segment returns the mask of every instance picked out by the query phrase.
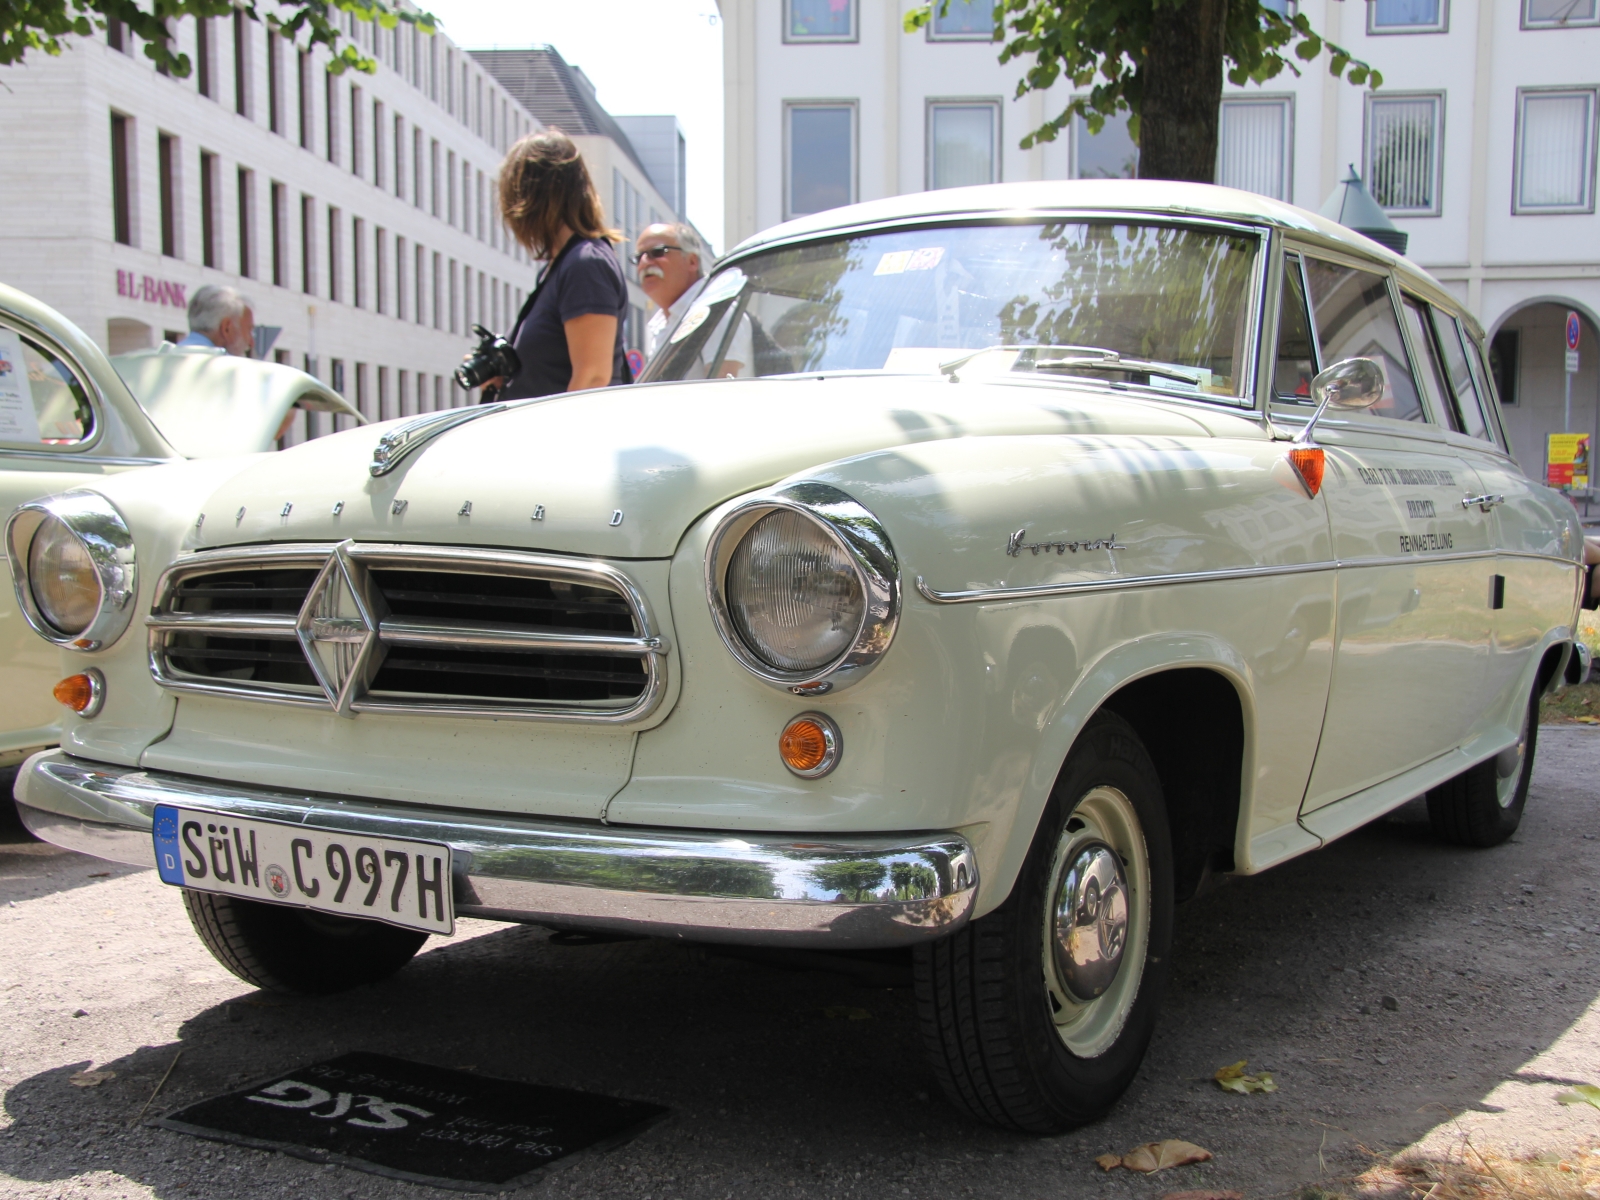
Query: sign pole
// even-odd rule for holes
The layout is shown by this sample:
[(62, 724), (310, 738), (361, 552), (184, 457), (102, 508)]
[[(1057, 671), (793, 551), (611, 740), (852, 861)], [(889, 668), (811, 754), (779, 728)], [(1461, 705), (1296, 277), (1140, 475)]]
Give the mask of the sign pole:
[(1579, 316), (1577, 312), (1569, 310), (1566, 314), (1564, 326), (1565, 344), (1565, 399), (1563, 432), (1571, 432), (1571, 398), (1573, 378), (1579, 368), (1579, 350), (1580, 328)]

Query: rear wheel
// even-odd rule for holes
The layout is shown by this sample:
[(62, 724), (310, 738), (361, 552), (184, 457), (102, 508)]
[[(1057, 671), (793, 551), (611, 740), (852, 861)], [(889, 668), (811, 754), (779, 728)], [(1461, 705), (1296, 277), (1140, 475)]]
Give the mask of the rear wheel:
[(188, 889), (183, 892), (184, 904), (196, 932), (215, 958), (236, 976), (260, 989), (291, 994), (322, 995), (380, 981), (400, 970), (419, 950), (428, 935), (367, 920), (352, 919)]
[(1102, 1117), (1131, 1082), (1145, 1054), (1166, 980), (1173, 905), (1171, 849), (1159, 777), (1137, 734), (1120, 717), (1102, 713), (1089, 724), (1064, 766), (1012, 895), (1001, 907), (948, 938), (917, 948), (915, 974), (920, 1024), (934, 1070), (952, 1104), (981, 1120), (1031, 1133), (1050, 1134)]
[(1540, 690), (1536, 688), (1523, 714), (1523, 724), (1517, 742), (1493, 758), (1482, 762), (1427, 793), (1426, 801), (1432, 830), (1441, 840), (1462, 845), (1488, 848), (1507, 840), (1519, 826), (1525, 808), (1536, 750)]

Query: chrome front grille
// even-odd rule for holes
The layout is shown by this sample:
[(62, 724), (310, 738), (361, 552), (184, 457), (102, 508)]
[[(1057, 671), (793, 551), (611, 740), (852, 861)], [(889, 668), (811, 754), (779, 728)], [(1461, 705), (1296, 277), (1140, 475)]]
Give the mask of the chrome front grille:
[(203, 552), (185, 557), (163, 574), (149, 619), (151, 668), (159, 684), (177, 690), (331, 708), (342, 714), (383, 711), (610, 722), (638, 719), (656, 707), (665, 681), (665, 642), (654, 632), (644, 597), (625, 575), (605, 563), (516, 552), (350, 543), (337, 545), (292, 545)]

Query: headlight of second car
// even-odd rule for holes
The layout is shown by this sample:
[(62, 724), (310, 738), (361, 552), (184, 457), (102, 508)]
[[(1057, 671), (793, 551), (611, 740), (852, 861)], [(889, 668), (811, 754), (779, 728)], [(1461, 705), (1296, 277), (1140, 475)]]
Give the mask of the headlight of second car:
[(771, 684), (806, 694), (824, 693), (861, 677), (886, 652), (898, 619), (900, 598), (898, 565), (887, 534), (874, 515), (849, 496), (828, 484), (800, 483), (744, 501), (724, 514), (712, 534), (707, 555), (708, 594), (717, 626), (730, 651), (748, 669)]
[(77, 636), (88, 628), (100, 607), (103, 591), (98, 573), (87, 548), (58, 517), (48, 516), (35, 532), (28, 551), (28, 587), (40, 614), (54, 629), (65, 635)]
[(128, 628), (133, 612), (132, 599), (136, 585), (134, 541), (127, 523), (111, 501), (93, 491), (64, 493), (22, 505), (10, 516), (5, 529), (5, 548), (19, 605), (27, 622), (40, 636), (66, 648), (83, 651), (100, 650), (113, 642)]

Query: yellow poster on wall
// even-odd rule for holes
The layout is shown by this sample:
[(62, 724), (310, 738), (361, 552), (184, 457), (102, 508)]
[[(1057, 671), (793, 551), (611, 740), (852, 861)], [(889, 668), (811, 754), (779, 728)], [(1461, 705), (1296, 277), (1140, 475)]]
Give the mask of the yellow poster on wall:
[(1589, 486), (1590, 434), (1556, 433), (1547, 436), (1547, 485), (1567, 489), (1583, 489)]

